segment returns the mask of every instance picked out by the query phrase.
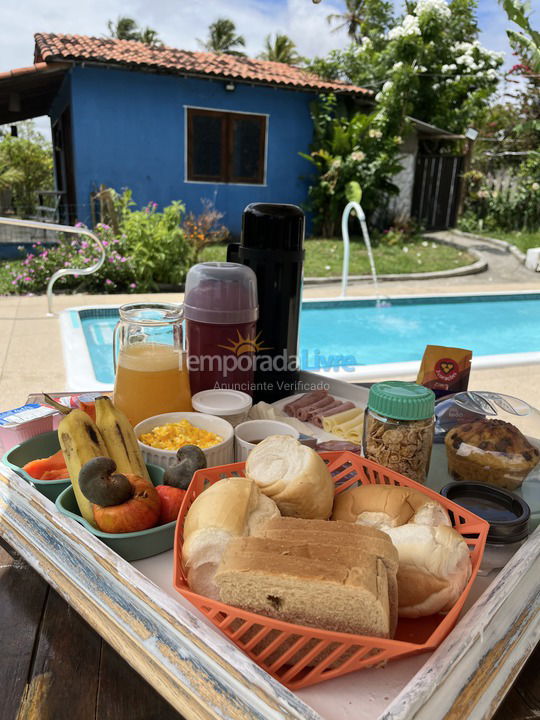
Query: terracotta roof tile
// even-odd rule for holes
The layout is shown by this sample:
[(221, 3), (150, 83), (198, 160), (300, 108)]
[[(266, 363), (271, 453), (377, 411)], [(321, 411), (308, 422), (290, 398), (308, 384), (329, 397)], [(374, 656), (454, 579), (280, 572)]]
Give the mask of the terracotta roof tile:
[(278, 86), (318, 91), (325, 91), (350, 94), (372, 94), (368, 90), (355, 86), (337, 82), (326, 82), (314, 74), (300, 68), (280, 63), (230, 55), (188, 51), (167, 47), (153, 48), (141, 42), (120, 40), (113, 38), (101, 38), (78, 35), (60, 35), (49, 33), (36, 33), (35, 37), (36, 45), (36, 62), (43, 61), (49, 63), (68, 60), (122, 65), (177, 74), (206, 76)]

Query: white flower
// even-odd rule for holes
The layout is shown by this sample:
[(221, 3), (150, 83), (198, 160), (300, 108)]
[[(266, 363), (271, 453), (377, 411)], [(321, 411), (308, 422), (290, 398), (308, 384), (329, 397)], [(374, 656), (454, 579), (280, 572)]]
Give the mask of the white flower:
[(388, 34), (388, 39), (392, 40), (395, 39), (407, 36), (420, 35), (421, 33), (418, 20), (418, 17), (411, 15), (406, 15), (401, 25), (399, 25), (391, 29)]
[(342, 163), (342, 159), (340, 157), (336, 157), (336, 158), (332, 160), (331, 165), (330, 164), (331, 169), (336, 170), (334, 169), (339, 169)]
[(494, 80), (498, 79), (499, 73), (494, 69), (489, 69), (486, 74), (487, 78), (490, 80)]
[(376, 102), (380, 102), (382, 100), (382, 96), (383, 97), (381, 92), (380, 92), (375, 95), (375, 100)]
[(385, 93), (389, 92), (392, 89), (393, 85), (392, 81), (391, 80), (387, 80), (384, 84), (382, 88), (382, 92)]
[(422, 243), (421, 243), (423, 247), (428, 247), (428, 242), (426, 241), (422, 241)]
[(447, 4), (444, 0), (418, 0), (416, 7), (416, 15), (421, 16), (427, 14), (432, 14), (444, 19), (450, 18), (451, 12)]
[(403, 141), (402, 137), (398, 135), (399, 136), (394, 136), (393, 140), (395, 144), (400, 145), (401, 145)]
[(382, 131), (378, 129), (370, 129), (368, 133), (369, 137), (371, 138), (380, 139), (382, 136)]
[(402, 249), (403, 252), (407, 253), (409, 252), (409, 248), (406, 246), (405, 245)]
[(372, 46), (372, 42), (370, 38), (364, 35), (361, 39), (361, 44), (364, 50), (365, 49), (370, 49)]
[(399, 61), (393, 64), (391, 71), (397, 71), (401, 69), (403, 66), (403, 62), (401, 61)]
[(434, 91), (435, 90), (438, 90), (440, 88), (440, 84), (438, 83), (433, 83), (432, 87)]
[(364, 152), (360, 151), (355, 151), (350, 154), (351, 159), (357, 162), (362, 162), (365, 158), (366, 157)]
[(447, 66), (450, 71), (454, 71), (457, 70), (457, 65), (453, 63)]
[(450, 67), (448, 64), (444, 64), (441, 68), (441, 72), (444, 74), (448, 73)]
[(536, 191), (540, 190), (540, 184), (537, 182), (533, 182), (531, 186), (531, 189), (536, 192)]
[(479, 190), (477, 194), (478, 196), (478, 198), (484, 199), (488, 198), (490, 194), (489, 191), (485, 190)]
[(421, 65), (417, 68), (420, 73), (428, 72), (427, 71), (427, 67), (422, 65)]

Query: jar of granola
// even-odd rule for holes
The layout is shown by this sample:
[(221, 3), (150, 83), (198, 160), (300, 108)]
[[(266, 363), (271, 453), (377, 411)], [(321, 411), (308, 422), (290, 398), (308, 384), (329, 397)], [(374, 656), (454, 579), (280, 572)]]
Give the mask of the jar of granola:
[(374, 384), (370, 390), (365, 416), (363, 436), (363, 449), (365, 457), (421, 483), (425, 482), (428, 473), (434, 432), (434, 412), (435, 396), (432, 390), (412, 382), (388, 381)]

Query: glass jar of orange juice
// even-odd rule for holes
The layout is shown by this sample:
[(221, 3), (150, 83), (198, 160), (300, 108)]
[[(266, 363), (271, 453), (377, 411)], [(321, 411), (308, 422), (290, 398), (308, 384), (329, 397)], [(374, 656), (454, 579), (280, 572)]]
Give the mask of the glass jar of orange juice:
[(192, 410), (187, 362), (183, 349), (182, 334), (183, 307), (174, 303), (129, 303), (120, 307), (120, 319), (115, 329), (113, 339), (113, 351), (115, 366), (114, 404), (126, 414), (133, 426), (151, 416), (168, 412)]

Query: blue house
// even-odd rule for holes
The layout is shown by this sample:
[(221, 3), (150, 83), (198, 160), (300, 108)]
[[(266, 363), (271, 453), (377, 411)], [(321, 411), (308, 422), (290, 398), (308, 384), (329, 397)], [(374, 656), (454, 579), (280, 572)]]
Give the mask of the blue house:
[(36, 33), (35, 65), (0, 75), (0, 123), (48, 114), (52, 125), (57, 189), (62, 193), (62, 216), (65, 221), (91, 223), (91, 197), (101, 184), (118, 190), (128, 186), (140, 207), (152, 201), (162, 206), (181, 199), (193, 213), (201, 212), (204, 199), (210, 199), (224, 215), (223, 222), (233, 234), (239, 234), (242, 210), (250, 201), (305, 203), (311, 164), (298, 154), (309, 150), (313, 130), (309, 105), (321, 93), (331, 92), (348, 95), (359, 104), (367, 103), (371, 93), (359, 87), (321, 80), (317, 75), (283, 64), (227, 55), (149, 47), (143, 43), (113, 39)]

